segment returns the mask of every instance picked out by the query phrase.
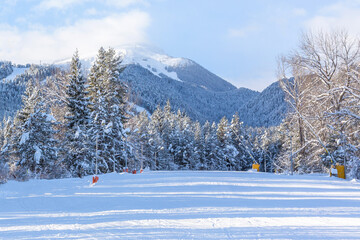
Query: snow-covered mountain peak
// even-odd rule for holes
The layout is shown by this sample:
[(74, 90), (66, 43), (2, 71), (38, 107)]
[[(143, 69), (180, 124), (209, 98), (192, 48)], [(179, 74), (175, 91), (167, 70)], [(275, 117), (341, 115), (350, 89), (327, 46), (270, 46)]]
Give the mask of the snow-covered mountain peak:
[(146, 46), (142, 45), (136, 45), (132, 46), (124, 46), (116, 49), (124, 58), (123, 64), (138, 64), (144, 68), (149, 70), (155, 75), (160, 77), (163, 75), (179, 81), (183, 81), (178, 77), (176, 72), (169, 70), (169, 68), (180, 67), (184, 67), (192, 65), (193, 63), (192, 61), (184, 58), (175, 58), (170, 56), (166, 54), (161, 50)]
[[(119, 46), (115, 48), (116, 52), (123, 58), (123, 64), (127, 65), (130, 64), (137, 64), (153, 73), (155, 75), (160, 77), (165, 76), (169, 77), (175, 80), (182, 81), (177, 75), (177, 73), (171, 68), (182, 68), (196, 64), (189, 59), (172, 57), (164, 53), (162, 50), (152, 46), (144, 45), (137, 45), (125, 45)], [(89, 70), (96, 58), (96, 54), (87, 54), (86, 57), (81, 57), (82, 64), (85, 70)], [(57, 65), (67, 66), (71, 59), (66, 59), (54, 63)]]
[(134, 63), (138, 63), (142, 61), (146, 61), (150, 59), (157, 61), (167, 66), (173, 67), (186, 66), (192, 65), (193, 63), (190, 59), (172, 57), (164, 53), (164, 51), (158, 48), (152, 46), (144, 45), (127, 45), (125, 46), (121, 46), (115, 49), (120, 53), (123, 54), (125, 62)]

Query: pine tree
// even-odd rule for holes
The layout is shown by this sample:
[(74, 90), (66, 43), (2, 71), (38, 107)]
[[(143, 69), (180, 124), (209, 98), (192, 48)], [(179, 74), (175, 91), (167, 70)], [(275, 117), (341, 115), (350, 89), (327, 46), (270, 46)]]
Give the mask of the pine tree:
[(152, 153), (155, 164), (155, 169), (158, 170), (165, 170), (165, 169), (169, 170), (170, 168), (169, 162), (173, 160), (173, 155), (169, 155), (173, 153), (172, 144), (166, 143), (163, 139), (164, 127), (165, 125), (164, 120), (165, 122), (164, 114), (159, 105), (151, 116), (149, 124), (149, 135), (150, 139), (149, 140), (150, 150)]
[(57, 156), (58, 151), (57, 146), (57, 142), (54, 138), (55, 131), (53, 127), (55, 123), (53, 118), (51, 115), (47, 114), (42, 102), (39, 102), (35, 107), (35, 112), (31, 115), (22, 126), (23, 132), (19, 143), (18, 144), (18, 152), (20, 159), (18, 163), (20, 167), (20, 173), (24, 173), (25, 170), (27, 175), (36, 175), (47, 178), (55, 176), (52, 175), (56, 172)]
[(174, 129), (170, 129), (173, 141), (172, 142), (172, 147), (174, 155), (174, 167), (179, 168), (184, 170), (193, 168), (195, 164), (191, 163), (190, 159), (192, 148), (192, 140), (193, 138), (190, 118), (188, 117), (179, 110), (178, 111), (175, 120), (176, 124)]
[(195, 170), (204, 170), (204, 155), (205, 141), (201, 126), (199, 122), (197, 120), (194, 125), (194, 135), (193, 146), (193, 150), (191, 158), (191, 163), (192, 161), (195, 165)]
[(3, 146), (5, 138), (4, 137), (4, 126), (3, 126), (5, 122), (5, 117), (3, 120), (3, 123), (0, 123), (0, 150), (2, 146)]
[[(120, 67), (121, 61), (120, 57), (116, 55), (115, 50), (111, 48), (107, 51), (106, 58), (108, 66), (108, 77), (106, 87), (106, 91), (105, 98), (107, 105), (106, 109), (109, 114), (107, 115), (109, 116), (108, 123), (105, 130), (108, 134), (108, 139), (109, 139), (107, 148), (110, 153), (110, 157), (109, 160), (114, 163), (113, 166), (117, 165), (118, 170), (125, 165), (125, 160), (130, 153), (128, 147), (125, 142), (126, 134), (124, 125), (127, 120), (126, 115), (127, 98), (126, 97), (127, 90), (127, 86), (121, 81), (119, 76), (123, 69), (124, 68)], [(114, 167), (112, 170), (115, 171)]]
[(231, 163), (227, 154), (228, 147), (229, 143), (228, 139), (229, 135), (228, 128), (228, 120), (224, 117), (223, 117), (217, 126), (216, 134), (217, 136), (217, 142), (215, 150), (216, 157), (217, 161), (216, 168), (219, 170), (225, 170), (230, 167)]
[(24, 105), (23, 107), (18, 113), (15, 119), (16, 122), (20, 125), (24, 124), (27, 119), (29, 118), (32, 113), (34, 113), (34, 109), (39, 100), (39, 91), (32, 80), (29, 80), (27, 83), (25, 92), (23, 96), (22, 97), (22, 101)]
[(50, 115), (46, 113), (46, 109), (43, 102), (43, 99), (38, 86), (29, 81), (27, 85), (26, 93), (23, 98), (24, 106), (16, 115), (12, 129), (12, 135), (9, 139), (8, 145), (4, 151), (9, 158), (11, 171), (13, 175), (16, 179), (26, 179), (37, 176), (44, 177), (55, 177), (54, 175), (57, 165), (57, 142), (54, 138), (55, 132), (53, 128), (54, 122), (54, 118)]
[(240, 120), (238, 113), (235, 113), (232, 118), (229, 128), (230, 140), (231, 144), (235, 147), (238, 153), (237, 154), (235, 158), (235, 169), (238, 170), (245, 170), (250, 167), (252, 161), (246, 149), (245, 132), (245, 130), (243, 124)]
[(124, 126), (126, 119), (126, 109), (127, 101), (126, 97), (127, 87), (119, 78), (120, 73), (124, 69), (120, 66), (121, 60), (111, 48), (107, 51), (100, 47), (97, 58), (91, 70), (89, 78), (89, 95), (91, 103), (91, 116), (92, 120), (90, 137), (93, 143), (97, 142), (98, 150), (99, 170), (102, 172), (116, 171), (125, 166), (125, 161), (130, 153), (128, 147), (125, 142), (126, 134)]
[(210, 166), (211, 162), (210, 160), (212, 153), (211, 145), (212, 135), (211, 126), (209, 121), (206, 121), (204, 125), (202, 126), (202, 130), (204, 141), (204, 154), (203, 161), (201, 165), (202, 166), (202, 170), (210, 170)]
[(6, 133), (7, 123), (6, 119), (4, 117), (2, 125), (1, 123), (0, 126), (0, 184), (6, 182), (8, 178), (9, 171), (8, 166), (6, 159), (1, 157), (2, 156), (1, 151), (2, 147), (5, 143), (5, 137)]
[(217, 170), (218, 168), (218, 157), (217, 153), (218, 147), (218, 141), (217, 137), (216, 132), (217, 127), (215, 122), (213, 122), (210, 126), (210, 122), (206, 122), (204, 126), (205, 144), (205, 165), (207, 170)]
[(228, 128), (228, 120), (224, 116), (220, 121), (217, 127), (217, 131), (216, 134), (219, 141), (223, 148), (225, 146), (227, 138)]
[(77, 50), (72, 58), (70, 66), (69, 83), (66, 90), (67, 108), (67, 112), (65, 117), (67, 120), (66, 128), (67, 128), (65, 149), (67, 154), (66, 159), (66, 163), (68, 167), (74, 175), (82, 176), (84, 175), (91, 174), (93, 171), (91, 163), (91, 157), (87, 143), (88, 139), (89, 123), (90, 119), (89, 104), (86, 88), (86, 80), (81, 71), (81, 64)]
[(23, 97), (22, 95), (23, 107), (17, 112), (13, 121), (8, 120), (8, 122), (4, 134), (4, 142), (2, 148), (0, 157), (2, 161), (7, 163), (10, 169), (10, 173), (12, 177), (17, 178), (22, 178), (23, 173), (19, 174), (18, 170), (23, 170), (18, 164), (20, 160), (19, 149), (19, 143), (23, 133), (24, 133), (24, 126), (26, 122), (34, 112), (34, 108), (39, 101), (39, 91), (37, 87), (32, 80), (29, 80), (26, 85), (26, 87)]
[[(143, 168), (149, 167), (151, 169), (155, 170), (155, 164), (153, 156), (151, 152), (149, 141), (150, 137), (149, 132), (149, 119), (147, 111), (143, 111), (131, 119), (131, 123), (127, 123), (131, 129), (130, 133), (127, 139), (131, 147), (135, 153), (135, 157), (138, 162), (143, 162)], [(129, 167), (129, 162), (128, 165)]]
[[(5, 172), (5, 167), (8, 168), (8, 167), (12, 161), (11, 162), (11, 157), (14, 146), (15, 138), (16, 134), (15, 133), (15, 128), (12, 120), (9, 116), (6, 120), (6, 118), (3, 119), (2, 136), (2, 141), (0, 150), (0, 162), (3, 167)], [(5, 174), (8, 175), (8, 174), (9, 173)]]

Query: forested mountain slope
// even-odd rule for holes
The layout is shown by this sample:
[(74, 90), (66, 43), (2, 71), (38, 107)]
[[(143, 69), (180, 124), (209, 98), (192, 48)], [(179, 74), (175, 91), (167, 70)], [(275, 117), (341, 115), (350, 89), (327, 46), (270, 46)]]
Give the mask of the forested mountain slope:
[(127, 82), (130, 87), (131, 95), (131, 101), (144, 108), (150, 112), (154, 111), (157, 105), (164, 106), (167, 100), (169, 100), (174, 109), (180, 109), (185, 112), (193, 119), (202, 122), (207, 120), (212, 121), (218, 121), (224, 116), (230, 119), (235, 112), (238, 112), (243, 122), (247, 125), (252, 126), (271, 126), (278, 125), (282, 120), (287, 109), (284, 99), (284, 95), (278, 83), (273, 84), (260, 93), (246, 88), (237, 88), (228, 82), (207, 70), (200, 65), (193, 61), (188, 59), (171, 57), (161, 52), (157, 52), (142, 46), (138, 46), (120, 50), (124, 55), (124, 63), (128, 66), (122, 74), (122, 78)]

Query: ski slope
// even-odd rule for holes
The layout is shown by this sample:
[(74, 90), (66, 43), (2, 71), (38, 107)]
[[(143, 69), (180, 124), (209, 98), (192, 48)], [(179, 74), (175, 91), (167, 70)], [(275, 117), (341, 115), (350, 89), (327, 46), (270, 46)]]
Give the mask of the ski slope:
[(13, 72), (3, 80), (6, 82), (13, 81), (16, 77), (17, 76), (25, 73), (29, 68), (21, 67), (22, 68), (17, 67), (13, 67)]
[(147, 172), (140, 174), (111, 174), (101, 175), (98, 184), (89, 186), (91, 176), (81, 179), (44, 180), (31, 180), (27, 182), (9, 182), (0, 186), (0, 239), (360, 239), (360, 183), (319, 175), (290, 176), (251, 172)]

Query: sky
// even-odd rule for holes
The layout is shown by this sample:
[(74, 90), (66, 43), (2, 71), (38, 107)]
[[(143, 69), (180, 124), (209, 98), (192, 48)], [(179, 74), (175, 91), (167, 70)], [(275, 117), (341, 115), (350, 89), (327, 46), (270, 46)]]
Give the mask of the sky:
[(122, 45), (135, 44), (144, 44), (154, 46), (161, 49), (170, 56), (189, 58), (238, 87), (245, 87), (260, 91), (276, 80), (277, 58), (296, 49), (302, 33), (309, 31), (345, 29), (352, 35), (358, 37), (360, 30), (360, 0), (247, 0), (69, 0), (0, 0), (0, 60), (7, 60), (17, 63), (51, 63), (57, 60), (71, 57), (76, 48), (81, 56), (96, 52), (100, 46), (115, 48)]

